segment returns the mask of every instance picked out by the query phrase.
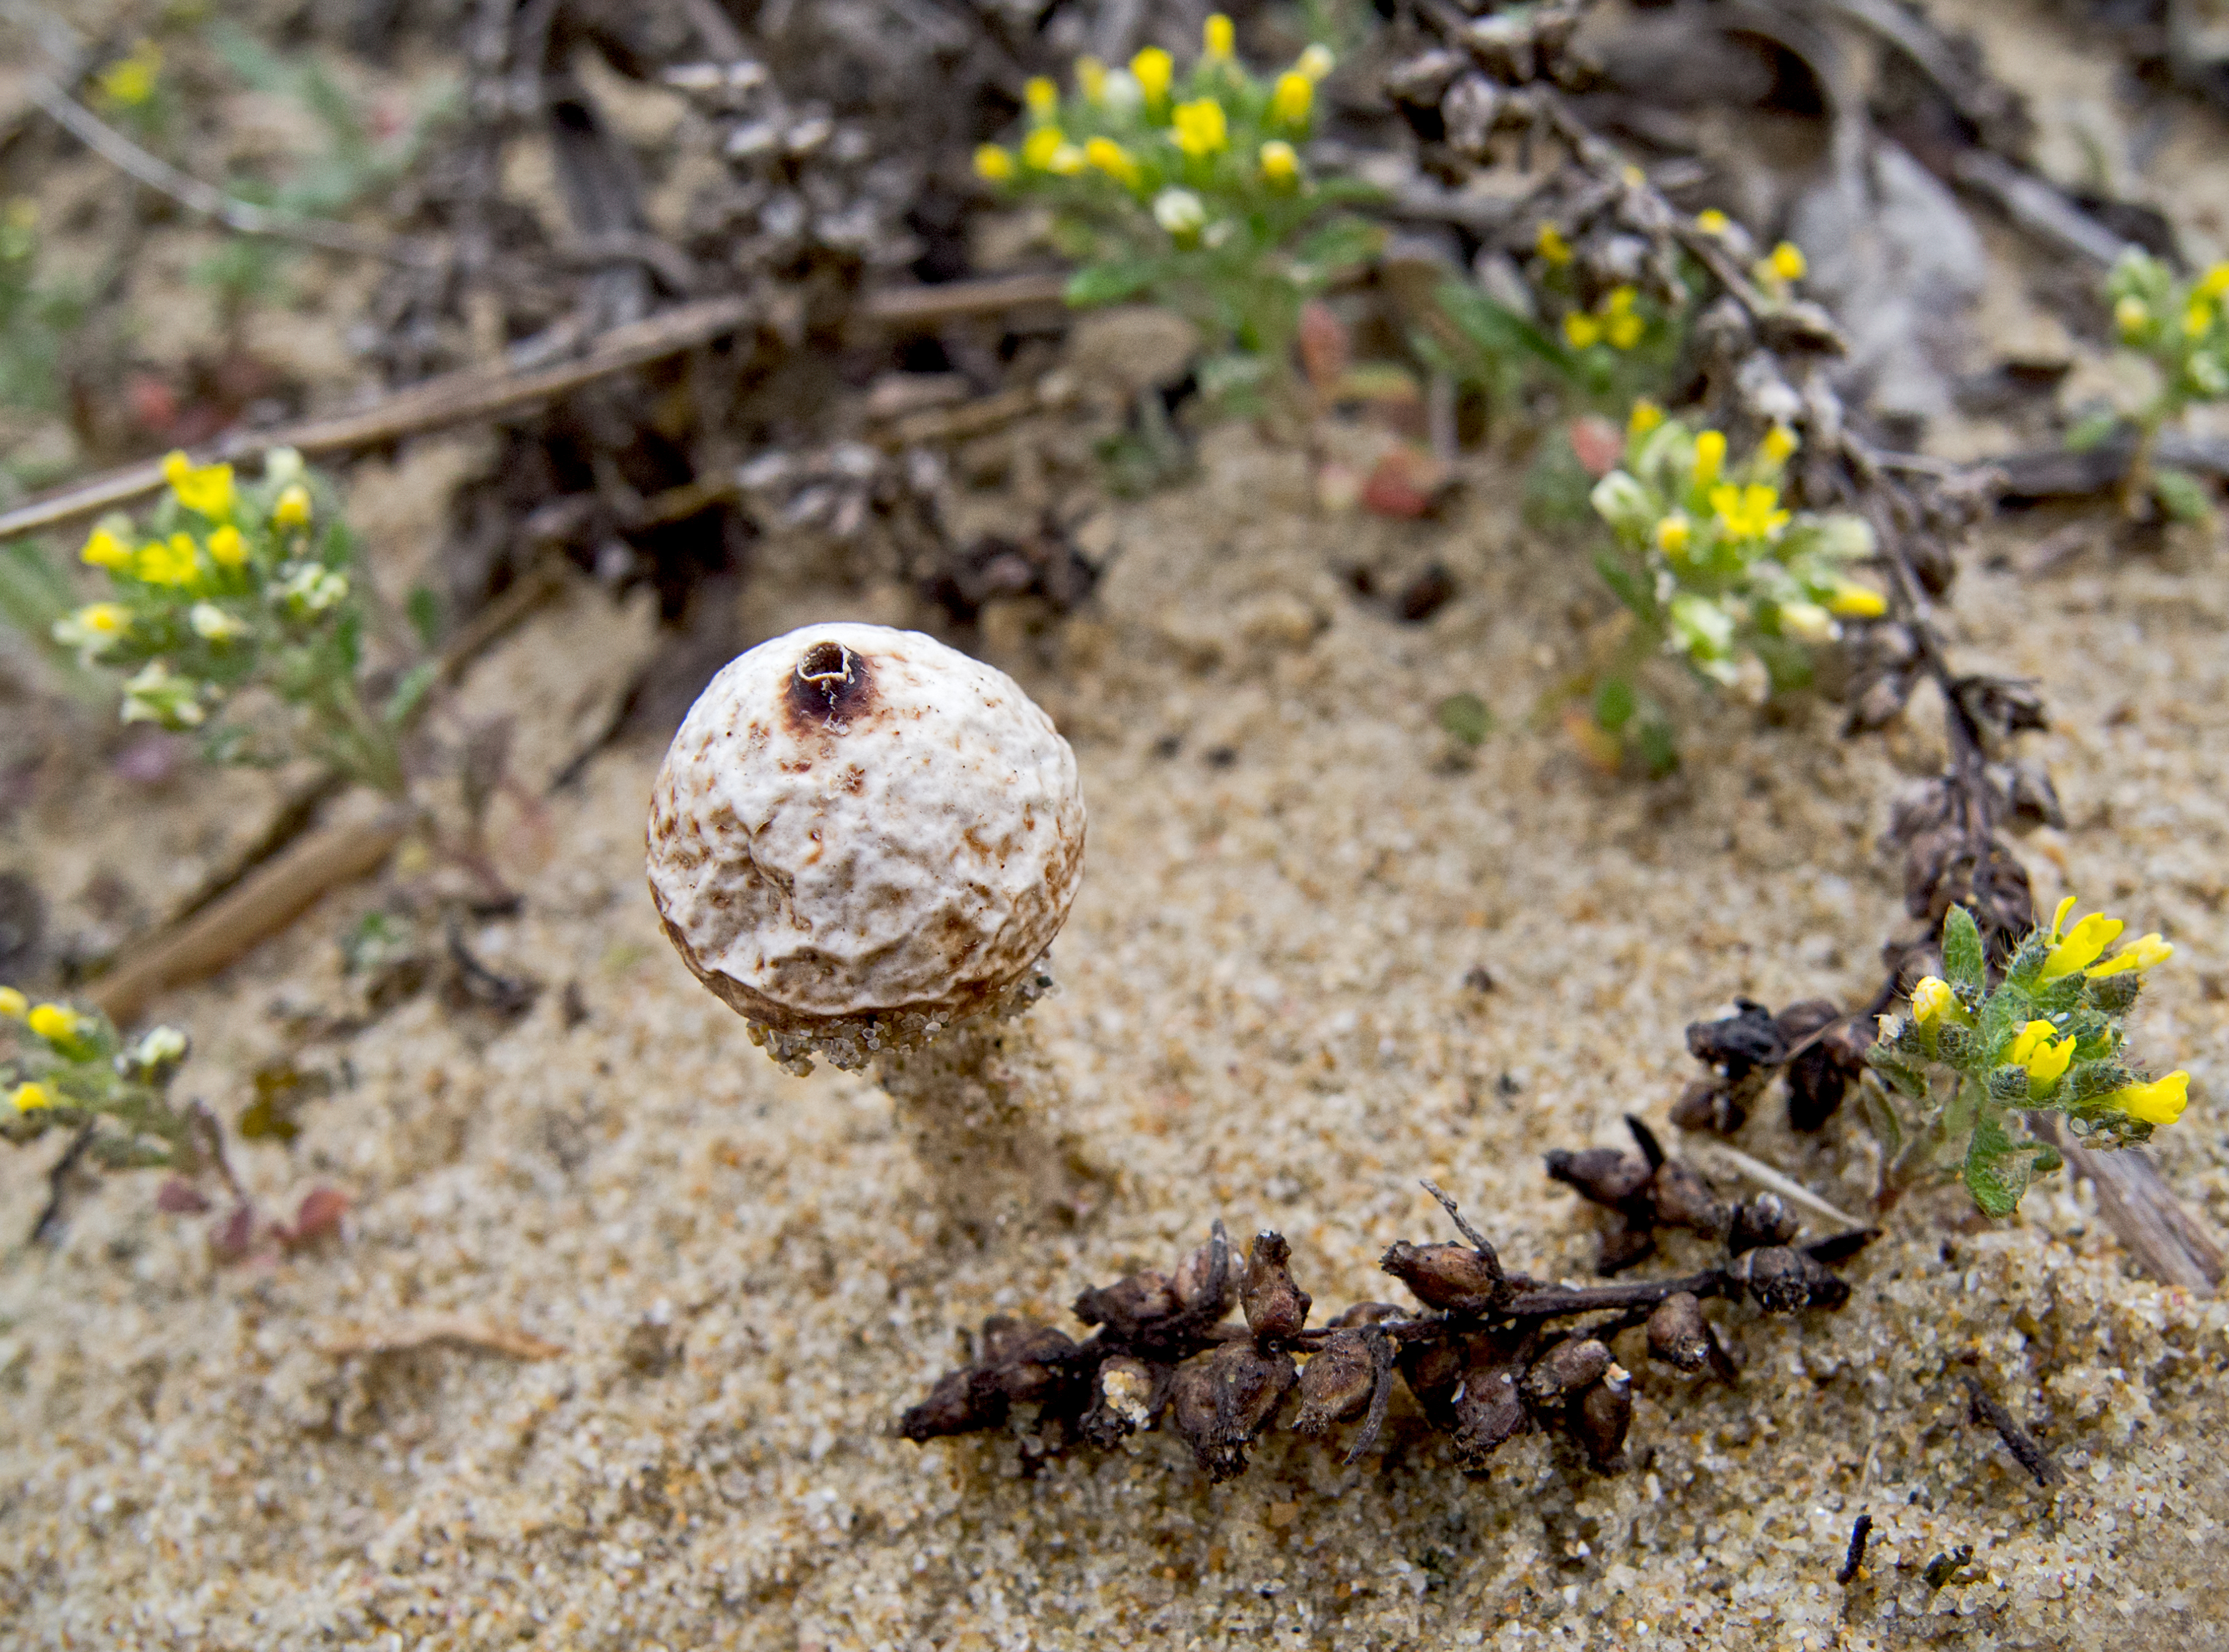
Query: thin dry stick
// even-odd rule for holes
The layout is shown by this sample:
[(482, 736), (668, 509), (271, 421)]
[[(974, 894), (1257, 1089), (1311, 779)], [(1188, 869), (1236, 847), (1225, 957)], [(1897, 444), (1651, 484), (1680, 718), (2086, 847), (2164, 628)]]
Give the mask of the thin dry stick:
[(95, 983), (87, 996), (119, 1026), (133, 1021), (158, 992), (215, 974), (288, 925), (330, 889), (375, 870), (403, 838), (412, 817), (406, 805), (385, 807), (371, 818), (335, 824), (310, 833), (168, 934), (155, 936), (136, 950), (129, 961)]
[[(530, 371), (470, 369), (435, 377), (355, 412), (229, 435), (196, 455), (197, 462), (239, 462), (286, 447), (312, 457), (384, 445), (411, 435), (491, 417), (568, 393), (596, 380), (693, 349), (748, 323), (755, 308), (742, 298), (719, 296), (685, 304), (606, 332), (579, 360)], [(887, 290), (868, 295), (854, 318), (861, 324), (899, 329), (932, 327), (944, 321), (1058, 301), (1063, 284), (1058, 277), (1028, 275)], [(0, 541), (67, 525), (157, 492), (164, 482), (159, 464), (150, 460), (120, 468), (0, 514)]]
[(454, 1347), (529, 1361), (556, 1358), (568, 1352), (564, 1347), (515, 1327), (459, 1314), (433, 1314), (384, 1327), (354, 1327), (337, 1334), (321, 1346), (323, 1353), (336, 1359), (403, 1352), (436, 1345)]
[(170, 164), (104, 123), (44, 74), (34, 73), (27, 80), (29, 93), (35, 103), (80, 141), (136, 180), (238, 233), (294, 241), (333, 252), (376, 257), (407, 266), (425, 266), (435, 257), (432, 249), (419, 243), (395, 239), (339, 222), (275, 212), (233, 197)]
[(2214, 1239), (2174, 1196), (2146, 1153), (2136, 1147), (2101, 1154), (2069, 1141), (2052, 1115), (2031, 1116), (2037, 1135), (2061, 1147), (2072, 1178), (2091, 1180), (2097, 1191), (2100, 1212), (2148, 1276), (2165, 1284), (2202, 1293), (2214, 1291), (2225, 1276), (2224, 1257)]

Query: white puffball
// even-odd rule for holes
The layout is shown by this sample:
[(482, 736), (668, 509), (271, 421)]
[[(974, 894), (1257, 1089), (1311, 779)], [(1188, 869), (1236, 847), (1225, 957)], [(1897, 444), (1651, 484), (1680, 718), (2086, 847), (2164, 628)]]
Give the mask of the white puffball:
[(669, 936), (697, 976), (733, 1007), (771, 1034), (776, 1057), (793, 1060), (809, 1051), (851, 1067), (881, 1048), (918, 1042), (941, 1024), (992, 1005), (1028, 973), (1063, 925), (1080, 878), (1086, 819), (1073, 754), (1050, 719), (1010, 678), (921, 633), (856, 623), (806, 627), (756, 646), (727, 665), (696, 702), (671, 746), (654, 786), (648, 829), (649, 884)]

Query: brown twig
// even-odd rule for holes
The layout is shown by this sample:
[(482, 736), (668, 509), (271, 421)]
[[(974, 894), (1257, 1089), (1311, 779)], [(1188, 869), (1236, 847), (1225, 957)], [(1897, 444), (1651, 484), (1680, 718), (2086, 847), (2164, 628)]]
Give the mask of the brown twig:
[(1973, 1419), (1990, 1425), (2020, 1463), (2043, 1488), (2062, 1484), (2065, 1476), (2043, 1447), (2028, 1434), (2006, 1408), (1988, 1392), (1978, 1378), (1970, 1373), (1962, 1373), (1960, 1379), (1969, 1392)]

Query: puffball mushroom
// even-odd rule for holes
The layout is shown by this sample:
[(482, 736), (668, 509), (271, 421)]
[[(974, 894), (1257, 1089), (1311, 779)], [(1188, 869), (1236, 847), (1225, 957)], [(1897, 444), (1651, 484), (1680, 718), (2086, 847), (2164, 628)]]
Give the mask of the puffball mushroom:
[(817, 1054), (845, 1069), (925, 1042), (954, 1021), (1031, 999), (1037, 964), (1064, 922), (1081, 876), (1086, 818), (1073, 754), (1046, 714), (1006, 675), (918, 633), (841, 622), (808, 627), (756, 646), (726, 665), (691, 707), (655, 780), (647, 835), (649, 884), (669, 937), (697, 977), (751, 1023), (752, 1038), (795, 1071)]

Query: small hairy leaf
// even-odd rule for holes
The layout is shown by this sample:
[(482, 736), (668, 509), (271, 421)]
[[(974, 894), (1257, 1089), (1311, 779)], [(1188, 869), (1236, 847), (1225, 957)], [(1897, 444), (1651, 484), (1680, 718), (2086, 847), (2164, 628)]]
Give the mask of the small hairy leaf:
[(1986, 963), (1981, 935), (1970, 912), (1963, 906), (1952, 906), (1943, 919), (1943, 948), (1947, 979), (1969, 1002), (1978, 1004), (1987, 989)]

